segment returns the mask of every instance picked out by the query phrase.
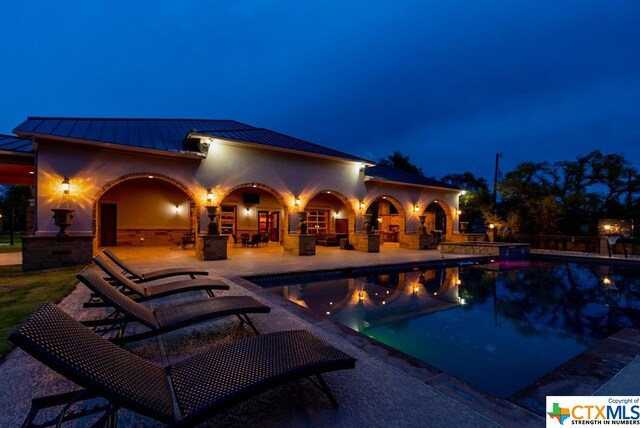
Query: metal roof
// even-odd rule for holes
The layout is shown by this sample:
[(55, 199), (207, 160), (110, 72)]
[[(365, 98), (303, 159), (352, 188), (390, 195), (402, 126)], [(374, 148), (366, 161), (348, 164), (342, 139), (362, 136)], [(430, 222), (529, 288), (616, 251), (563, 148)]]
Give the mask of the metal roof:
[(100, 143), (105, 143), (145, 149), (156, 150), (178, 153), (195, 152), (193, 147), (182, 144), (189, 134), (214, 137), (263, 146), (271, 149), (304, 152), (312, 155), (359, 161), (366, 163), (372, 162), (345, 153), (262, 128), (258, 128), (232, 120), (172, 119), (132, 119), (28, 117), (25, 121), (15, 128), (14, 132), (20, 136), (30, 136), (59, 138)]
[(198, 131), (197, 135), (204, 135), (237, 141), (245, 142), (268, 146), (279, 149), (310, 153), (317, 155), (351, 160), (368, 163), (373, 163), (361, 158), (322, 146), (303, 140), (263, 128), (251, 128), (235, 130), (216, 130)]
[(33, 153), (33, 149), (30, 138), (22, 138), (8, 135), (0, 134), (0, 151), (16, 152), (25, 153)]
[(411, 184), (423, 186), (459, 190), (458, 188), (447, 183), (435, 179), (417, 175), (411, 173), (397, 168), (381, 165), (374, 166), (365, 168), (365, 177), (370, 180), (389, 182), (395, 182), (403, 184)]

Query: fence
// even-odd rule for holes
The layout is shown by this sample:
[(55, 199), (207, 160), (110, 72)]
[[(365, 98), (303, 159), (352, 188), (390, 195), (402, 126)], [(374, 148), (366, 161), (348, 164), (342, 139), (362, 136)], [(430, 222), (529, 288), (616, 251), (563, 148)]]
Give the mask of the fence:
[[(608, 254), (607, 248), (606, 239), (600, 237), (580, 236), (542, 235), (516, 235), (506, 240), (532, 244), (531, 249), (538, 249), (592, 253)], [(640, 255), (640, 240), (637, 238), (620, 238), (611, 249), (612, 254), (622, 255), (626, 253), (628, 255)]]

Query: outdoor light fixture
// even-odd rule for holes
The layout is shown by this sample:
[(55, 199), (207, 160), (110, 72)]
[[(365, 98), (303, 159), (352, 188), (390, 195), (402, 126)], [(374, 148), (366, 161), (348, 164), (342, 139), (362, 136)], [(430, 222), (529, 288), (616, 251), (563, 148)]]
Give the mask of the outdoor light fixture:
[(459, 209), (457, 209), (457, 214), (459, 217), (462, 213), (463, 212)]
[(605, 276), (603, 280), (603, 284), (606, 286), (610, 286), (611, 285), (611, 281), (609, 277)]
[(495, 228), (495, 224), (492, 223), (487, 226), (491, 229), (494, 229)]
[(362, 200), (359, 201), (359, 206), (360, 210), (364, 210), (365, 208), (365, 202)]
[(415, 204), (413, 208), (414, 213), (418, 213), (419, 211), (419, 205), (417, 204)]
[(211, 188), (207, 188), (207, 201), (210, 203), (212, 203), (214, 198), (213, 192), (212, 192)]
[(66, 176), (64, 176), (64, 178), (61, 184), (61, 188), (62, 188), (64, 194), (69, 194), (70, 187), (69, 178)]
[(175, 205), (175, 214), (178, 215), (180, 210), (179, 209), (179, 205)]
[(295, 206), (299, 207), (300, 205), (301, 207), (301, 200), (299, 196), (295, 196)]
[(418, 294), (419, 290), (419, 286), (418, 284), (414, 284), (413, 290), (413, 294), (416, 295)]
[(359, 296), (359, 301), (364, 301), (365, 299), (365, 294), (364, 290), (360, 290), (358, 294)]

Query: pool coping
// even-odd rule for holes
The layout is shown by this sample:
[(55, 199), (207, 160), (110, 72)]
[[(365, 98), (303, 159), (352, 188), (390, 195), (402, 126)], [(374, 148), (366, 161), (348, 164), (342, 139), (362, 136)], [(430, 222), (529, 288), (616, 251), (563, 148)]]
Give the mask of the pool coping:
[[(268, 287), (263, 287), (253, 283), (251, 279), (270, 277), (282, 277), (300, 278), (314, 275), (318, 272), (333, 276), (339, 274), (390, 268), (399, 269), (416, 266), (441, 267), (453, 267), (469, 261), (474, 262), (488, 261), (496, 257), (473, 256), (466, 259), (429, 261), (424, 263), (388, 264), (375, 266), (292, 272), (270, 275), (254, 275), (243, 277), (231, 277), (233, 281), (299, 317), (337, 335), (406, 374), (415, 378), (502, 426), (539, 426), (545, 419), (546, 395), (592, 395), (640, 354), (640, 330), (629, 328), (622, 329), (554, 369), (505, 399), (501, 399), (404, 353), (372, 339), (343, 325), (268, 291)], [(562, 261), (574, 263), (605, 264), (640, 267), (640, 260), (541, 253), (530, 253), (528, 259), (538, 261)]]

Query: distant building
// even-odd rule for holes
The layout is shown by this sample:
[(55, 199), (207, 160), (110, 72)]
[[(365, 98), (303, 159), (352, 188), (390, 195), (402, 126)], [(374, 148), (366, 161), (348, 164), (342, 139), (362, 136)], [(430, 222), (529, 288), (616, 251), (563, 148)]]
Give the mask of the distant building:
[[(52, 208), (74, 209), (69, 234), (93, 236), (93, 247), (121, 245), (164, 245), (188, 230), (204, 233), (208, 222), (206, 205), (218, 206), (221, 234), (261, 233), (273, 242), (283, 242), (285, 235), (295, 231), (298, 225), (298, 211), (308, 212), (307, 225), (311, 233), (357, 233), (364, 229), (363, 214), (372, 214), (374, 227), (387, 240), (397, 240), (416, 234), (420, 228), (418, 215), (425, 215), (427, 232), (441, 230), (446, 239), (453, 239), (458, 229), (458, 197), (461, 191), (441, 182), (388, 167), (376, 166), (374, 162), (269, 130), (229, 120), (117, 119), (30, 117), (14, 129), (15, 136), (0, 136), (0, 166), (20, 184), (34, 184), (33, 235), (38, 236), (56, 235), (59, 230), (52, 221)], [(68, 193), (62, 190), (62, 181), (68, 182)]]

